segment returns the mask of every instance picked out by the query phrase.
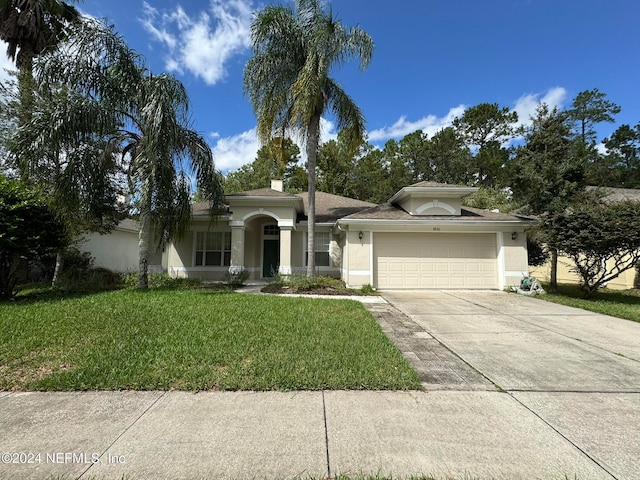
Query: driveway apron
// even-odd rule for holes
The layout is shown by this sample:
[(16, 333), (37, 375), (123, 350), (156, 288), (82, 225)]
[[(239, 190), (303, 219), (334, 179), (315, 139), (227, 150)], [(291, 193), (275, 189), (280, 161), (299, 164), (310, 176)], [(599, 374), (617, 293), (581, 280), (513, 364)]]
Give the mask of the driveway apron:
[[(504, 415), (520, 414), (519, 425), (535, 416), (545, 427), (592, 461), (615, 479), (640, 479), (640, 387), (640, 324), (514, 294), (484, 291), (389, 291), (382, 294), (390, 304), (373, 312), (383, 328), (417, 370), (427, 391), (450, 390), (490, 390), (520, 407), (510, 411), (504, 410)], [(470, 374), (464, 379), (430, 374), (428, 369), (447, 370), (447, 361), (451, 369)], [(428, 352), (432, 347), (445, 359), (438, 364)]]

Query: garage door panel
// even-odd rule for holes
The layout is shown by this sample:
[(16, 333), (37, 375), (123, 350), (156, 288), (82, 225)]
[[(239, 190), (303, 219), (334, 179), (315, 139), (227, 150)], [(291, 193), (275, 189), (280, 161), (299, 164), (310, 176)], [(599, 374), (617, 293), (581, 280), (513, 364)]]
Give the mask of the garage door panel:
[(426, 274), (430, 274), (434, 272), (434, 266), (432, 262), (428, 262), (420, 261), (420, 272)]
[(407, 274), (414, 274), (419, 273), (420, 269), (420, 263), (418, 262), (407, 262), (404, 266), (404, 272)]
[(495, 264), (485, 263), (480, 264), (480, 265), (482, 269), (482, 272), (487, 274), (491, 274), (495, 273)]
[(378, 288), (405, 289), (414, 288), (497, 288), (497, 268), (495, 234), (416, 234), (376, 233), (374, 237), (374, 255), (375, 283)]
[(463, 274), (467, 272), (467, 264), (462, 262), (457, 262), (453, 261), (449, 264), (450, 266), (450, 273), (454, 275), (457, 274)]
[(403, 271), (404, 263), (402, 262), (397, 261), (393, 261), (388, 263), (389, 267), (388, 268), (389, 272), (393, 274), (398, 273), (402, 273)]
[(465, 269), (466, 273), (473, 274), (478, 274), (483, 272), (483, 265), (475, 262), (471, 263), (472, 262), (465, 264)]

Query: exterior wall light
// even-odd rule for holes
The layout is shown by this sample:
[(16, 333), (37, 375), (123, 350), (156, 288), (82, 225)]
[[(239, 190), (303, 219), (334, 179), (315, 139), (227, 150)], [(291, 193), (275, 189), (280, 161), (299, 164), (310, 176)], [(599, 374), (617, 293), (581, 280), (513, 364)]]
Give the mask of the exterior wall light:
[(513, 232), (511, 235), (512, 240), (516, 240), (518, 238), (518, 234), (517, 232)]
[(358, 236), (359, 240), (362, 240), (364, 235), (362, 231), (359, 231)]

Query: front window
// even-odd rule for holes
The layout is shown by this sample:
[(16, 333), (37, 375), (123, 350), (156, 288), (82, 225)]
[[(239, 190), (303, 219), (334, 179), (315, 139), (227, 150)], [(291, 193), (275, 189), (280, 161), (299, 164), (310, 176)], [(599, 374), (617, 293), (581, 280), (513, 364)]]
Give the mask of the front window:
[[(315, 252), (315, 266), (330, 266), (330, 246), (331, 236), (330, 232), (315, 232), (315, 242), (314, 246)], [(306, 246), (305, 251), (305, 264), (308, 264), (308, 251)]]
[(196, 245), (195, 266), (230, 266), (231, 250), (231, 232), (196, 232)]

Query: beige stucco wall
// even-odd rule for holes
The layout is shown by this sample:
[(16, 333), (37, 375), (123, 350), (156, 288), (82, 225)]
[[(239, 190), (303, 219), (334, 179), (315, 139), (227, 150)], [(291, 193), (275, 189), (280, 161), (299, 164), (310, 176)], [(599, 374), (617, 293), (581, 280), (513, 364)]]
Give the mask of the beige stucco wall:
[(372, 284), (372, 267), (371, 263), (372, 251), (372, 232), (362, 230), (363, 236), (362, 240), (358, 239), (360, 230), (350, 230), (346, 232), (344, 240), (344, 247), (342, 255), (343, 275), (343, 279), (348, 286), (354, 288), (358, 288), (366, 284)]
[[(559, 256), (558, 261), (557, 277), (558, 283), (563, 283), (576, 284), (580, 283), (580, 277), (572, 271), (574, 265), (570, 258)], [(618, 290), (624, 290), (634, 288), (635, 270), (633, 268), (624, 272), (618, 277), (607, 284), (607, 288)], [(550, 262), (544, 265), (539, 267), (531, 267), (531, 276), (535, 277), (546, 282), (550, 280)]]
[(298, 228), (298, 230), (292, 232), (292, 266), (295, 272), (299, 272), (303, 271), (305, 262), (304, 261), (304, 255), (305, 247), (304, 242), (306, 238), (306, 229)]
[(499, 232), (497, 235), (499, 236), (497, 244), (502, 253), (502, 258), (499, 257), (499, 265), (501, 264), (503, 270), (502, 272), (504, 285), (501, 287), (506, 288), (513, 286), (519, 286), (523, 277), (528, 275), (529, 270), (526, 240), (526, 233), (520, 230), (516, 239), (512, 239), (512, 232)]
[(192, 231), (188, 231), (182, 240), (173, 244), (169, 250), (169, 265), (175, 267), (191, 267), (193, 263), (193, 253), (194, 235)]
[(88, 252), (94, 257), (94, 265), (98, 267), (104, 267), (116, 272), (127, 273), (137, 271), (139, 262), (138, 249), (138, 232), (115, 230), (108, 234), (103, 235), (96, 233), (87, 233), (78, 245), (79, 251)]

